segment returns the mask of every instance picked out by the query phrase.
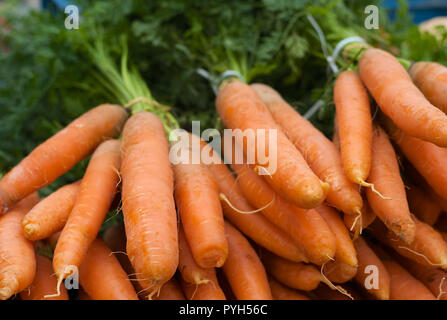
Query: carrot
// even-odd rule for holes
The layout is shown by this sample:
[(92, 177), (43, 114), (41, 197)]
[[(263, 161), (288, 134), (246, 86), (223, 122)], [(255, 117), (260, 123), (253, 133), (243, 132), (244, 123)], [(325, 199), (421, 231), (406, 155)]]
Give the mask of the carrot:
[(108, 140), (101, 144), (93, 154), (81, 183), (76, 201), (65, 226), (64, 227), (55, 248), (53, 262), (53, 268), (58, 277), (58, 285), (70, 273), (69, 270), (74, 266), (79, 267), (88, 251), (90, 245), (96, 237), (116, 192), (119, 181), (120, 151), (120, 142), (117, 140)]
[(370, 171), (372, 155), (372, 120), (368, 94), (357, 73), (351, 70), (347, 70), (338, 74), (334, 87), (334, 99), (336, 110), (337, 135), (339, 140), (341, 157), (344, 170), (347, 176), (352, 182), (368, 187), (370, 186), (366, 181)]
[(267, 276), (263, 265), (257, 254), (248, 241), (240, 232), (227, 222), (225, 222), (225, 231), (228, 240), (229, 250), (228, 258), (223, 267), (225, 275), (230, 284), (233, 291), (238, 300), (271, 300), (272, 298)]
[(402, 266), (427, 287), (438, 300), (447, 300), (447, 273), (439, 269), (433, 268), (429, 268), (421, 265), (411, 260), (396, 254), (394, 257)]
[(372, 95), (382, 111), (402, 130), (414, 137), (437, 144), (442, 147), (447, 147), (447, 116), (440, 110), (431, 104), (413, 83), (409, 75), (397, 59), (390, 54), (380, 49), (371, 48), (365, 51), (362, 55), (359, 61), (359, 72), (362, 80)]
[(62, 230), (75, 203), (79, 188), (80, 181), (63, 186), (38, 203), (23, 219), (22, 224), (25, 236), (30, 240), (33, 241), (39, 240), (47, 238), (56, 232)]
[(396, 155), (387, 135), (380, 127), (376, 127), (373, 133), (373, 146), (374, 152), (369, 180), (385, 194), (391, 198), (385, 200), (370, 189), (365, 190), (368, 202), (378, 218), (384, 222), (387, 227), (406, 243), (411, 243), (415, 236), (415, 224), (411, 217), (405, 191), (405, 187), (400, 174), (399, 167)]
[(354, 233), (353, 240), (357, 239), (358, 236), (362, 234), (363, 229), (367, 228), (376, 218), (376, 214), (372, 210), (368, 202), (364, 199), (363, 205), (360, 216), (346, 215), (343, 216), (344, 222), (349, 231), (351, 231)]
[(178, 282), (174, 277), (164, 284), (160, 291), (159, 295), (154, 297), (154, 300), (186, 300), (179, 283)]
[(421, 90), (424, 95), (432, 104), (440, 109), (445, 113), (447, 112), (447, 67), (435, 62), (418, 62), (413, 64), (409, 70), (410, 76), (417, 87)]
[(409, 185), (407, 189), (407, 197), (409, 206), (412, 212), (422, 221), (428, 224), (433, 226), (437, 220), (441, 212), (441, 208), (439, 204), (433, 199), (423, 190), (413, 185)]
[(407, 244), (388, 231), (384, 225), (379, 221), (374, 222), (368, 229), (373, 236), (381, 242), (392, 248), (401, 255), (425, 266), (429, 267), (438, 266), (447, 271), (447, 244), (443, 239), (440, 233), (435, 230), (429, 225), (420, 221), (416, 218), (414, 218), (416, 225), (416, 234), (414, 240), (411, 244)]
[(182, 279), (180, 279), (180, 283), (187, 300), (226, 300), (225, 294), (219, 286), (215, 273), (208, 283), (200, 284), (191, 284), (186, 282)]
[[(356, 239), (354, 243), (357, 251), (357, 255), (359, 263), (358, 271), (355, 277), (355, 282), (364, 290), (375, 297), (380, 300), (389, 300), (390, 294), (390, 277), (387, 270), (381, 260), (361, 236)], [(373, 266), (377, 272), (377, 288), (375, 286), (373, 274), (374, 270), (371, 266)]]
[(225, 236), (223, 215), (219, 197), (219, 188), (212, 175), (206, 166), (202, 164), (184, 163), (174, 164), (175, 194), (175, 199), (190, 250), (197, 264), (203, 268), (221, 267), (224, 263), (228, 254), (228, 246)]
[(310, 264), (292, 262), (274, 255), (264, 250), (262, 253), (261, 257), (267, 271), (271, 276), (281, 283), (287, 286), (298, 290), (309, 291), (315, 289), (319, 284), (322, 279), (320, 271), (314, 266)]
[(340, 214), (333, 209), (324, 204), (323, 204), (316, 208), (317, 212), (321, 215), (328, 225), (334, 235), (336, 240), (336, 244), (335, 261), (345, 264), (356, 269), (358, 264), (356, 253), (353, 242), (350, 237), (349, 232), (341, 219)]
[(321, 271), (328, 280), (332, 283), (345, 283), (349, 281), (354, 278), (358, 270), (357, 266), (354, 267), (346, 263), (342, 262), (338, 260), (334, 260), (329, 262), (323, 266)]
[(179, 264), (178, 269), (181, 275), (183, 280), (188, 283), (196, 284), (197, 285), (210, 282), (210, 281), (215, 275), (215, 268), (203, 268), (198, 265), (194, 259), (190, 248), (188, 244), (184, 230), (182, 227), (179, 227)]
[(439, 147), (432, 143), (418, 139), (407, 134), (395, 127), (396, 126), (387, 119), (385, 122), (392, 138), (405, 156), (433, 189), (438, 194), (443, 198), (447, 200), (447, 170), (444, 165), (445, 160), (447, 157), (447, 149)]
[(59, 296), (46, 299), (45, 296), (52, 293), (57, 284), (57, 279), (54, 274), (51, 262), (49, 258), (36, 254), (36, 263), (37, 265), (35, 278), (30, 286), (20, 293), (21, 300), (68, 300), (68, 293), (64, 287), (61, 288), (61, 295)]
[(394, 261), (386, 259), (382, 261), (390, 275), (390, 300), (435, 300), (436, 298), (424, 284), (415, 278), (408, 272), (397, 263)]
[[(244, 197), (239, 185), (227, 166), (223, 164), (219, 156), (211, 149), (214, 162), (208, 165), (208, 167), (219, 187), (221, 194), (220, 193), (221, 202), (225, 218), (238, 228), (240, 231), (259, 245), (276, 254), (289, 260), (298, 262), (307, 260), (302, 250), (295, 244), (290, 236), (273, 224), (251, 206)], [(202, 148), (207, 146), (202, 140)], [(244, 214), (240, 212), (251, 213), (249, 214)]]
[(334, 235), (325, 221), (315, 209), (305, 210), (296, 206), (282, 198), (261, 178), (255, 174), (253, 170), (247, 165), (235, 165), (231, 165), (238, 175), (238, 182), (247, 200), (257, 208), (263, 208), (262, 212), (267, 219), (287, 233), (295, 240), (297, 245), (302, 249), (309, 261), (316, 264), (321, 265), (328, 261), (335, 255), (336, 245), (336, 241)]
[(109, 249), (102, 239), (97, 238), (92, 243), (79, 269), (79, 278), (81, 286), (90, 297), (94, 300), (139, 300), (135, 292), (134, 288), (128, 278), (126, 273), (122, 268), (110, 249)]
[(37, 193), (33, 193), (14, 206), (7, 214), (0, 216), (0, 300), (5, 300), (28, 287), (33, 281), (36, 270), (35, 251), (32, 242), (25, 238), (21, 226), (21, 221), (25, 215), (39, 200)]
[(75, 120), (62, 130), (37, 147), (26, 157), (0, 180), (0, 213), (5, 212), (16, 202), (28, 195), (48, 185), (61, 175), (65, 173), (81, 160), (90, 154), (104, 139), (113, 137), (119, 133), (127, 117), (125, 109), (116, 105), (101, 105), (87, 112)]
[(123, 213), (127, 238), (127, 253), (141, 283), (150, 296), (154, 295), (165, 282), (172, 278), (178, 266), (178, 242), (177, 219), (173, 195), (174, 191), (173, 173), (169, 160), (168, 144), (164, 127), (160, 120), (154, 115), (148, 112), (143, 111), (135, 114), (127, 122), (123, 130), (122, 151), (122, 164), (121, 168), (122, 186)]
[(335, 290), (330, 289), (327, 285), (320, 284), (316, 289), (311, 292), (317, 296), (318, 300), (364, 300), (363, 299), (363, 298), (353, 287), (346, 284), (343, 285), (343, 289), (347, 292), (348, 292), (351, 297), (352, 295), (352, 299), (350, 297)]
[(252, 84), (251, 86), (261, 98), (271, 113), (275, 121), (280, 125), (284, 132), (290, 140), (300, 152), (315, 174), (323, 181), (328, 183), (330, 187), (327, 196), (326, 201), (333, 206), (347, 214), (358, 214), (362, 206), (362, 199), (357, 187), (348, 178), (344, 172), (340, 154), (334, 144), (328, 139), (306, 119), (304, 118), (283, 99), (278, 92), (268, 86), (260, 84)]
[(271, 278), (269, 278), (269, 284), (271, 289), (272, 295), (274, 300), (311, 300), (307, 296), (295, 290), (289, 288), (283, 285)]
[[(299, 152), (294, 146), (275, 122), (268, 110), (253, 88), (239, 81), (235, 80), (226, 83), (221, 87), (216, 100), (216, 108), (223, 123), (228, 129), (252, 130), (255, 140), (249, 141), (245, 138), (246, 145), (262, 143), (258, 129), (265, 130), (265, 148), (267, 159), (276, 156), (276, 169), (265, 177), (274, 190), (296, 205), (305, 208), (313, 208), (323, 202), (329, 187), (326, 183), (321, 182), (311, 170)], [(270, 130), (276, 130), (277, 135), (276, 146), (269, 144)], [(260, 154), (256, 154), (255, 160), (258, 167), (262, 167), (266, 165), (260, 158)], [(261, 150), (257, 147), (252, 150), (243, 150), (258, 153)]]

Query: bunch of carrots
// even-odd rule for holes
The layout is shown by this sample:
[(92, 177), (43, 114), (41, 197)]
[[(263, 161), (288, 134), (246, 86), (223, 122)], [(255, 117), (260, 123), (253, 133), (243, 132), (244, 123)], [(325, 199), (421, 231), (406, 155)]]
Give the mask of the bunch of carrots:
[[(370, 47), (360, 53), (358, 71), (346, 70), (337, 75), (334, 89), (336, 120), (334, 137), (329, 139), (304, 118), (271, 87), (261, 84), (247, 84), (237, 79), (227, 79), (221, 83), (215, 105), (222, 122), (228, 129), (252, 130), (254, 142), (244, 135), (241, 145), (233, 143), (216, 150), (199, 137), (183, 131), (187, 144), (172, 132), (178, 127), (168, 108), (155, 101), (136, 71), (127, 69), (124, 57), (122, 68), (114, 67), (103, 48), (97, 47), (93, 51), (103, 81), (123, 105), (106, 104), (93, 108), (36, 148), (0, 180), (0, 299), (19, 298), (23, 300), (68, 300), (66, 281), (79, 278), (78, 300), (135, 300), (140, 299), (175, 300), (244, 300), (375, 299), (392, 300), (447, 299), (447, 230), (447, 218), (440, 213), (447, 210), (447, 172), (442, 164), (447, 155), (447, 68), (435, 63), (421, 62), (413, 64), (408, 71), (390, 53)], [(263, 151), (276, 153), (276, 170), (270, 172), (265, 162), (255, 156), (253, 163), (231, 161), (235, 150), (240, 150), (246, 156), (259, 147), (259, 129), (276, 130), (276, 145), (263, 145)], [(36, 191), (50, 184), (88, 155), (90, 159), (83, 179), (62, 187), (42, 200)], [(124, 223), (111, 226), (99, 237), (101, 226), (110, 210), (122, 211)], [(189, 160), (206, 155), (214, 161), (172, 163), (171, 151), (188, 153)], [(52, 248), (45, 256), (45, 248)]]

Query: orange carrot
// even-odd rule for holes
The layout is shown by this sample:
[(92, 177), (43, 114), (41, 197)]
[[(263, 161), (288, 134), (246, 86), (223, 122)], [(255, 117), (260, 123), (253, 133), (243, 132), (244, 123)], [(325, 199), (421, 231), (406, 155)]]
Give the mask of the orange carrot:
[(322, 279), (321, 273), (315, 266), (308, 264), (292, 262), (276, 256), (264, 250), (261, 255), (262, 260), (269, 274), (272, 276), (278, 281), (287, 286), (298, 290), (309, 291), (316, 288)]
[(422, 221), (428, 224), (433, 226), (437, 220), (441, 212), (441, 208), (439, 204), (433, 199), (423, 190), (413, 185), (409, 185), (406, 191), (409, 206), (413, 214), (414, 214)]
[(225, 275), (229, 282), (234, 293), (238, 300), (271, 300), (272, 298), (267, 276), (264, 268), (257, 254), (248, 241), (240, 232), (227, 222), (225, 222), (225, 231), (227, 236), (229, 248), (229, 254), (226, 262), (223, 267)]
[(158, 296), (154, 296), (154, 300), (186, 300), (179, 283), (178, 282), (174, 277), (167, 282), (162, 287)]
[(96, 237), (116, 192), (119, 181), (120, 153), (120, 142), (117, 140), (108, 140), (100, 145), (92, 156), (81, 183), (76, 201), (65, 226), (56, 245), (53, 261), (53, 268), (59, 279), (58, 284), (66, 277), (73, 266), (79, 267), (88, 251), (90, 245)]
[(424, 284), (415, 278), (408, 272), (397, 263), (394, 261), (386, 259), (382, 261), (390, 275), (390, 300), (435, 300), (436, 298)]
[(65, 128), (36, 148), (25, 158), (7, 174), (0, 181), (0, 213), (5, 212), (16, 202), (28, 195), (48, 185), (61, 175), (65, 173), (81, 160), (91, 153), (104, 139), (113, 137), (119, 133), (127, 117), (125, 109), (116, 105), (101, 105), (87, 112), (75, 120)]
[(64, 226), (73, 207), (79, 190), (80, 181), (64, 186), (60, 188), (41, 201), (26, 215), (22, 222), (22, 224), (25, 236), (30, 240), (34, 241), (44, 239), (49, 237), (56, 232), (61, 230)]
[(438, 300), (447, 300), (447, 274), (446, 272), (436, 268), (429, 268), (421, 265), (411, 260), (396, 254), (394, 257), (401, 265), (415, 277), (419, 280), (435, 295)]
[(353, 242), (350, 237), (349, 232), (341, 219), (340, 214), (333, 209), (324, 204), (323, 204), (316, 208), (317, 212), (321, 215), (328, 225), (334, 235), (336, 240), (336, 244), (335, 261), (345, 264), (356, 269), (358, 264), (356, 253)]
[(363, 229), (367, 228), (377, 217), (375, 213), (372, 210), (368, 202), (364, 199), (363, 205), (360, 216), (348, 215), (344, 215), (343, 219), (345, 224), (349, 231), (354, 232), (353, 240), (357, 239), (358, 236), (362, 234)]
[(224, 263), (228, 254), (228, 248), (225, 236), (223, 216), (219, 196), (219, 188), (212, 175), (206, 166), (202, 164), (184, 163), (179, 163), (174, 165), (175, 193), (175, 199), (178, 211), (179, 212), (187, 241), (192, 254), (197, 264), (203, 268), (221, 267)]
[(420, 221), (414, 217), (416, 225), (416, 234), (414, 240), (411, 244), (407, 244), (392, 233), (388, 231), (384, 225), (379, 221), (377, 219), (368, 229), (373, 236), (381, 242), (392, 248), (400, 254), (416, 262), (428, 267), (432, 267), (437, 266), (447, 270), (447, 244), (443, 239), (440, 233), (435, 230), (429, 225)]
[(232, 166), (238, 175), (238, 182), (245, 196), (249, 202), (257, 208), (263, 208), (262, 212), (269, 220), (291, 236), (303, 251), (308, 259), (313, 263), (321, 265), (328, 261), (335, 255), (336, 243), (334, 235), (327, 224), (317, 211), (313, 209), (307, 210), (302, 209), (288, 202), (275, 193), (265, 181), (265, 180), (256, 175), (252, 169), (247, 165), (240, 165), (234, 164)]
[[(265, 177), (274, 190), (296, 205), (305, 208), (312, 208), (322, 203), (329, 187), (326, 183), (321, 182), (311, 170), (299, 152), (293, 145), (275, 122), (265, 105), (253, 89), (240, 81), (234, 80), (221, 86), (216, 102), (217, 111), (225, 126), (230, 129), (251, 130), (255, 139), (248, 141), (247, 136), (243, 145), (255, 145), (255, 140), (261, 143), (258, 129), (265, 130), (265, 151), (269, 158), (276, 156), (276, 169)], [(277, 131), (276, 149), (269, 143), (269, 139), (273, 129)], [(266, 165), (257, 154), (254, 160), (257, 166), (262, 167)], [(258, 146), (254, 150), (259, 151)]]
[(179, 227), (179, 264), (178, 269), (181, 275), (183, 280), (188, 283), (196, 284), (197, 285), (210, 282), (210, 281), (215, 275), (215, 268), (203, 268), (198, 265), (194, 259), (190, 248), (187, 241), (185, 233), (182, 227)]
[(382, 192), (392, 199), (384, 199), (372, 190), (367, 188), (366, 193), (368, 201), (378, 218), (384, 222), (387, 227), (406, 243), (411, 243), (415, 236), (415, 224), (411, 217), (405, 191), (405, 187), (400, 174), (399, 167), (396, 155), (387, 135), (380, 127), (375, 127), (373, 134), (373, 148), (374, 152), (369, 180)]
[(336, 260), (329, 262), (322, 267), (322, 272), (329, 281), (333, 283), (344, 283), (354, 278), (358, 270), (358, 266), (352, 266), (346, 263), (336, 259)]
[(447, 67), (435, 62), (418, 62), (413, 64), (409, 70), (409, 72), (416, 86), (421, 90), (424, 95), (432, 104), (440, 109), (445, 113), (447, 112)]
[(269, 282), (272, 294), (274, 300), (310, 300), (307, 296), (295, 290), (289, 288), (281, 284), (273, 279), (269, 278)]
[(143, 111), (135, 114), (127, 122), (123, 130), (122, 151), (122, 164), (121, 168), (123, 211), (127, 240), (127, 253), (136, 273), (147, 293), (151, 296), (157, 292), (162, 285), (174, 276), (178, 263), (178, 242), (177, 219), (173, 195), (174, 191), (173, 173), (169, 160), (168, 142), (163, 124), (156, 116), (148, 112)]
[(334, 88), (334, 99), (336, 110), (337, 133), (339, 141), (342, 162), (344, 170), (347, 176), (352, 182), (365, 186), (369, 186), (366, 182), (370, 171), (372, 152), (372, 120), (368, 95), (358, 75), (355, 71), (348, 70), (340, 73), (337, 77)]
[(349, 214), (359, 214), (362, 204), (362, 199), (356, 186), (349, 180), (344, 172), (340, 154), (335, 145), (308, 121), (304, 118), (284, 100), (275, 90), (268, 86), (260, 84), (252, 84), (251, 86), (261, 98), (271, 113), (275, 121), (280, 125), (284, 132), (290, 140), (300, 152), (313, 171), (322, 181), (327, 182), (330, 186), (327, 196), (326, 201), (339, 210)]
[(359, 70), (361, 78), (383, 112), (401, 129), (410, 135), (423, 140), (428, 141), (443, 147), (447, 147), (447, 116), (440, 110), (431, 104), (413, 83), (409, 75), (397, 59), (390, 54), (380, 49), (371, 48), (365, 51), (362, 55), (359, 62)]
[(7, 214), (0, 216), (0, 300), (5, 300), (28, 287), (33, 281), (35, 275), (36, 269), (35, 252), (33, 244), (29, 240), (24, 237), (21, 222), (26, 213), (38, 202), (39, 198), (37, 193), (33, 193), (15, 205)]
[(112, 252), (101, 239), (97, 238), (92, 243), (79, 269), (79, 278), (81, 286), (90, 297), (94, 300), (138, 300), (137, 295), (125, 272)]
[(37, 266), (36, 270), (36, 274), (32, 284), (19, 294), (22, 300), (68, 300), (68, 294), (65, 288), (61, 286), (61, 292), (60, 296), (45, 299), (45, 295), (50, 295), (54, 290), (57, 284), (57, 279), (54, 274), (51, 262), (49, 258), (36, 254), (36, 262)]
[[(359, 263), (358, 271), (355, 278), (355, 282), (364, 290), (375, 297), (380, 300), (389, 300), (390, 294), (390, 277), (387, 270), (381, 260), (361, 236), (356, 239), (354, 243), (357, 251), (357, 255)], [(378, 276), (377, 281), (372, 272), (378, 272), (374, 274)]]
[[(211, 150), (211, 157), (213, 157), (214, 163), (207, 165), (219, 187), (222, 206), (225, 218), (228, 220), (247, 236), (259, 245), (276, 254), (289, 260), (298, 262), (307, 260), (303, 252), (293, 241), (290, 236), (266, 219), (261, 213), (257, 212), (247, 201), (244, 197), (240, 188), (235, 178), (226, 165), (222, 163), (220, 156)], [(207, 146), (202, 140), (202, 147)], [(245, 214), (240, 212), (250, 213)]]
[(447, 171), (445, 168), (444, 163), (447, 156), (447, 148), (441, 148), (432, 143), (421, 140), (411, 136), (398, 129), (387, 118), (386, 122), (387, 128), (391, 136), (405, 156), (417, 170), (425, 179), (428, 184), (432, 187), (435, 192), (439, 194), (442, 198), (447, 199)]
[(180, 279), (181, 286), (185, 295), (188, 300), (226, 300), (225, 295), (220, 287), (215, 274), (214, 274), (208, 283), (202, 284), (191, 284), (186, 282), (182, 279)]

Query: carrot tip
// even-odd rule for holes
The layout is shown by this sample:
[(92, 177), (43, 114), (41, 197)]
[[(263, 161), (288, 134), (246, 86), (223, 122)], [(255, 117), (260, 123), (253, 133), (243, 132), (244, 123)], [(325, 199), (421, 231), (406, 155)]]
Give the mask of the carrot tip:
[(24, 224), (23, 228), (25, 236), (25, 237), (29, 239), (30, 238), (35, 234), (37, 229), (37, 225), (35, 224), (30, 223), (25, 225)]
[(1, 288), (0, 291), (0, 300), (5, 300), (11, 297), (12, 295), (12, 290), (9, 288)]
[(366, 187), (372, 188), (370, 189), (380, 197), (385, 200), (392, 200), (392, 198), (391, 197), (387, 197), (383, 195), (376, 189), (375, 188), (374, 184), (370, 183), (365, 182), (367, 181), (361, 180), (359, 181), (359, 185)]
[(322, 282), (326, 284), (330, 289), (339, 291), (341, 294), (345, 295), (351, 299), (351, 300), (355, 300), (351, 294), (346, 290), (342, 287), (338, 285), (336, 286), (325, 276), (323, 271), (326, 263), (324, 263), (321, 267), (320, 272), (322, 276), (323, 277)]
[(58, 277), (57, 286), (57, 293), (55, 294), (49, 295), (45, 295), (44, 298), (45, 299), (49, 298), (58, 297), (61, 295), (60, 287), (62, 283), (62, 282), (64, 279), (64, 274), (63, 274)]

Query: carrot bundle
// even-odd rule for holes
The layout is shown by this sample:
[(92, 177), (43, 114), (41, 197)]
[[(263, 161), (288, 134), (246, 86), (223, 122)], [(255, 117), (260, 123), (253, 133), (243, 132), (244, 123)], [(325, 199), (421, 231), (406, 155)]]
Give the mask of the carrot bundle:
[(329, 189), (326, 200), (330, 204), (340, 210), (348, 214), (358, 214), (362, 206), (362, 199), (356, 186), (348, 179), (343, 170), (340, 154), (332, 142), (327, 138), (307, 120), (296, 111), (273, 89), (265, 85), (259, 84), (250, 85), (261, 98), (271, 113), (275, 121), (279, 124), (286, 135), (295, 145), (311, 168), (321, 180), (329, 184)]
[(90, 154), (103, 140), (113, 137), (119, 133), (127, 117), (127, 113), (124, 108), (116, 105), (111, 105), (105, 104), (92, 109), (75, 120), (66, 127), (34, 149), (32, 152), (10, 171), (0, 180), (0, 213), (5, 212), (16, 202), (28, 195), (48, 185), (61, 175), (65, 173), (81, 160)]
[(146, 111), (141, 111), (129, 118), (123, 130), (122, 149), (122, 164), (121, 168), (123, 213), (127, 239), (127, 253), (137, 275), (146, 293), (152, 296), (174, 275), (178, 265), (178, 241), (177, 220), (173, 195), (174, 191), (173, 173), (169, 160), (168, 144), (164, 126), (156, 116)]
[(59, 279), (59, 283), (68, 275), (72, 266), (80, 267), (90, 245), (96, 237), (103, 221), (115, 196), (119, 181), (120, 151), (121, 143), (117, 140), (108, 140), (100, 145), (93, 154), (81, 183), (76, 201), (65, 226), (59, 238), (55, 249), (53, 261), (53, 268)]
[(56, 232), (63, 228), (75, 203), (81, 181), (76, 182), (60, 188), (41, 201), (27, 213), (22, 222), (24, 233), (27, 238), (32, 241), (41, 240), (49, 237)]
[(409, 75), (397, 59), (390, 54), (380, 49), (371, 48), (365, 51), (360, 58), (359, 65), (359, 72), (362, 80), (376, 101), (383, 112), (402, 130), (412, 136), (435, 144), (442, 147), (447, 147), (447, 116), (440, 110), (431, 104), (413, 83)]
[(32, 283), (35, 276), (36, 269), (35, 250), (32, 242), (25, 238), (22, 231), (21, 222), (26, 213), (37, 203), (39, 199), (37, 193), (33, 193), (21, 201), (6, 214), (0, 217), (0, 300), (5, 300), (28, 287)]
[[(245, 139), (243, 145), (258, 144), (261, 138), (258, 129), (265, 130), (265, 151), (267, 156), (277, 156), (275, 172), (269, 172), (265, 177), (274, 190), (296, 205), (305, 208), (313, 208), (320, 204), (324, 199), (329, 188), (328, 184), (320, 181), (311, 170), (299, 152), (287, 138), (283, 132), (275, 122), (268, 110), (253, 88), (239, 81), (235, 80), (226, 83), (221, 87), (216, 102), (216, 108), (225, 126), (230, 129), (239, 129), (243, 132), (251, 130), (255, 139)], [(277, 130), (276, 148), (269, 143), (270, 130)], [(256, 166), (262, 167), (270, 165), (261, 161), (260, 154), (255, 155)], [(254, 151), (259, 151), (258, 147), (254, 147)]]
[(435, 106), (444, 112), (447, 112), (447, 67), (435, 62), (417, 62), (412, 65), (409, 71), (411, 77), (416, 86), (420, 89), (426, 98)]

